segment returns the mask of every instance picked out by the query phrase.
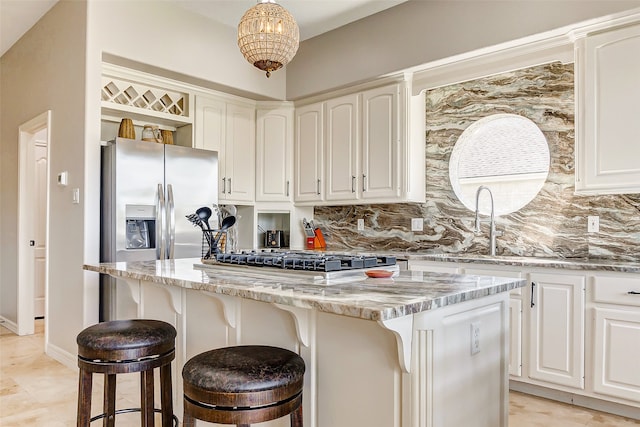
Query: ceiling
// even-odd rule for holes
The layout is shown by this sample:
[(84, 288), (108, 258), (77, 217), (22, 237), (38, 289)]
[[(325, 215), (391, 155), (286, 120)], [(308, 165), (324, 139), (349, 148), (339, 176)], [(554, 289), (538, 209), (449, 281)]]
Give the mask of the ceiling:
[[(310, 38), (394, 6), (408, 0), (281, 0), (277, 2), (284, 7), (294, 16), (299, 25), (301, 41)], [(0, 0), (0, 57), (52, 7), (59, 0)], [(164, 0), (173, 2), (188, 10), (205, 16), (211, 19), (234, 28), (246, 10), (256, 4), (256, 0)], [(103, 0), (107, 1), (120, 1), (118, 0)]]

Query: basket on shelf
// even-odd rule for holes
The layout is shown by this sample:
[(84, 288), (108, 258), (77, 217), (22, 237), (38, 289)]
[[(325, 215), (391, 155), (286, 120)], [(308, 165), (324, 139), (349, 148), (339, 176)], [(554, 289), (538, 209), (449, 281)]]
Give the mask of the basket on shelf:
[(215, 259), (215, 255), (219, 253), (226, 253), (227, 231), (222, 231), (215, 229), (217, 230), (203, 230), (202, 245), (202, 259)]

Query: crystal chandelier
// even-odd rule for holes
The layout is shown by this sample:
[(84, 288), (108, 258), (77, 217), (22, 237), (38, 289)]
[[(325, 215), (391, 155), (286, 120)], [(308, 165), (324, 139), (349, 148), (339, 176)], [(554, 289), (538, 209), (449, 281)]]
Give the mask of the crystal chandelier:
[(299, 42), (299, 28), (293, 16), (285, 9), (273, 0), (258, 0), (258, 4), (246, 11), (238, 25), (238, 45), (241, 52), (248, 62), (261, 70), (266, 71), (266, 77), (270, 76), (271, 72), (280, 69), (292, 59), (298, 50)]

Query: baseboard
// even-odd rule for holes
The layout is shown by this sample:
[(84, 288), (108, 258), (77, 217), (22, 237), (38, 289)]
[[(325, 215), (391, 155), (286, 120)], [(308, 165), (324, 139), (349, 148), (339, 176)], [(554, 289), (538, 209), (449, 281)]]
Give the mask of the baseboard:
[(49, 343), (45, 344), (45, 353), (50, 357), (64, 365), (72, 369), (77, 369), (77, 356), (66, 351), (65, 351), (58, 347)]
[(5, 327), (9, 330), (17, 335), (18, 334), (18, 330), (17, 323), (11, 321), (2, 316), (0, 316), (0, 324)]
[(636, 407), (595, 398), (563, 391), (556, 390), (536, 385), (515, 381), (510, 381), (509, 386), (510, 390), (516, 391), (569, 404), (583, 407), (624, 417), (636, 420), (640, 420), (640, 407)]

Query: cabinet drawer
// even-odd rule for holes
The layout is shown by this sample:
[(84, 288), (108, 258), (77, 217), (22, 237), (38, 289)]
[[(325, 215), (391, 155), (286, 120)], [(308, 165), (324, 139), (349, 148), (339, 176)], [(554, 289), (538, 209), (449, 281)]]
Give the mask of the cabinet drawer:
[(640, 306), (640, 278), (618, 277), (602, 277), (594, 276), (593, 297), (594, 302), (636, 306)]

